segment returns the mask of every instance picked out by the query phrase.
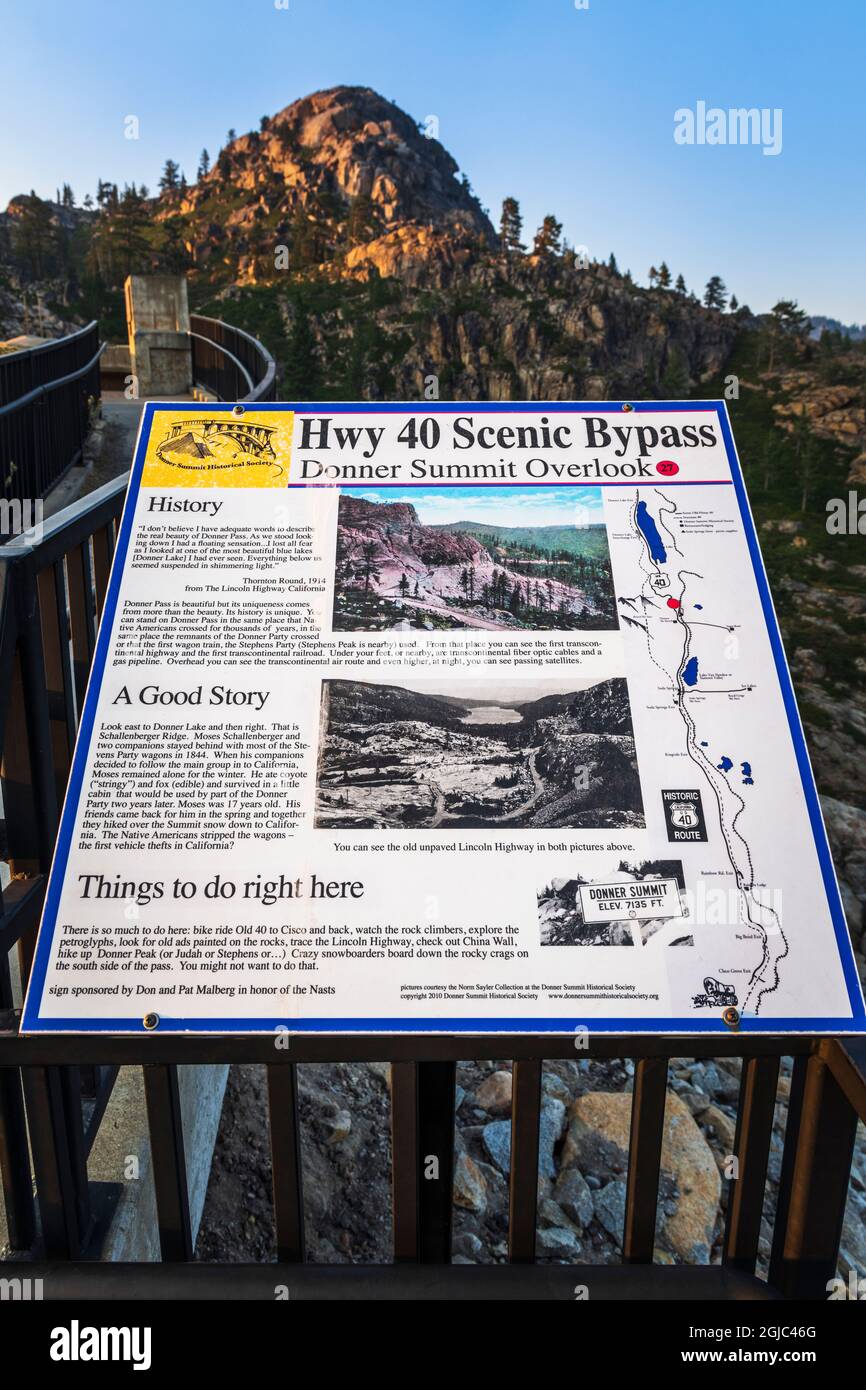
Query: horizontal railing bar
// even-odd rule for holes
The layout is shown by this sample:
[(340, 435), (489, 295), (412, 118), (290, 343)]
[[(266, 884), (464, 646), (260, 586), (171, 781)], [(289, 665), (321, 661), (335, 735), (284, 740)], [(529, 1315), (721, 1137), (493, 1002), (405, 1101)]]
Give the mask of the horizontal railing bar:
[(96, 366), (107, 344), (101, 343), (96, 353), (85, 365), (68, 374), (37, 386), (25, 394), (4, 405), (0, 406), (0, 419), (15, 412), (29, 404), (33, 403), (62, 387), (71, 384), (87, 375)]
[(40, 874), (31, 879), (14, 880), (3, 890), (2, 899), (3, 906), (0, 918), (0, 951), (9, 950), (15, 945), (23, 933), (38, 922), (47, 883), (47, 875)]
[(41, 1293), (45, 1301), (114, 1300), (171, 1301), (177, 1300), (274, 1301), (276, 1285), (287, 1290), (290, 1300), (491, 1301), (563, 1301), (574, 1305), (576, 1286), (586, 1286), (591, 1301), (612, 1300), (776, 1301), (780, 1295), (760, 1280), (720, 1266), (525, 1265), (474, 1266), (421, 1264), (368, 1265), (157, 1263), (28, 1263), (17, 1268), (29, 1278), (42, 1280)]
[[(189, 1064), (263, 1062), (279, 1065), (292, 1062), (383, 1061), (446, 1061), (538, 1058), (545, 1059), (575, 1059), (573, 1035), (439, 1034), (434, 1035), (290, 1034), (286, 1050), (274, 1049), (274, 1034), (196, 1034), (88, 1035), (69, 1033), (20, 1035), (11, 1031), (0, 1031), (0, 1064), (113, 1063), (136, 1065), (148, 1062)], [(590, 1034), (579, 1057), (616, 1058), (660, 1057), (721, 1058), (762, 1055), (789, 1056), (813, 1054), (821, 1040), (810, 1036), (753, 1035), (708, 1037)]]
[(98, 320), (93, 320), (85, 326), (62, 337), (29, 347), (18, 349), (13, 352), (4, 354), (2, 360), (4, 364), (13, 362), (17, 365), (23, 358), (50, 355), (53, 351), (57, 351), (67, 347), (75, 341), (98, 329)]
[(102, 485), (43, 521), (38, 540), (32, 528), (9, 540), (0, 550), (0, 562), (9, 563), (34, 558), (40, 567), (46, 566), (82, 542), (120, 513), (129, 478), (128, 472)]

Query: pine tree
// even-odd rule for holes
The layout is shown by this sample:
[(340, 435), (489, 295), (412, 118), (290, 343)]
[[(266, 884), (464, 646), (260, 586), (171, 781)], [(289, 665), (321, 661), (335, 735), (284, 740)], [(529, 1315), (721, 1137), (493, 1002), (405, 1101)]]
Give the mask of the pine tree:
[(545, 257), (555, 256), (561, 254), (562, 225), (552, 214), (548, 214), (544, 219), (535, 236), (532, 254)]
[(346, 226), (346, 238), (349, 246), (354, 246), (369, 240), (375, 226), (375, 220), (376, 210), (370, 195), (359, 195), (351, 199)]
[(165, 163), (161, 177), (159, 181), (159, 189), (161, 193), (173, 193), (179, 188), (179, 176), (180, 172), (178, 164), (173, 159), (167, 159)]
[(176, 215), (166, 219), (163, 225), (164, 239), (160, 252), (160, 259), (165, 268), (173, 273), (182, 273), (189, 265), (190, 259), (183, 236), (183, 226), (182, 219)]
[(777, 348), (786, 339), (796, 339), (808, 331), (809, 321), (804, 311), (800, 309), (796, 301), (790, 300), (780, 300), (772, 308), (766, 333), (769, 340), (769, 357), (768, 370), (773, 370)]
[(666, 262), (662, 261), (658, 274), (658, 283), (660, 288), (665, 289), (670, 288), (672, 276)]
[(661, 383), (662, 399), (675, 400), (682, 400), (687, 398), (690, 387), (689, 375), (684, 357), (676, 346), (672, 346), (669, 352)]
[(203, 147), (200, 157), (197, 172), (197, 179), (200, 180), (206, 176), (210, 168), (210, 157), (207, 149)]
[(302, 401), (316, 399), (319, 376), (318, 357), (316, 343), (311, 327), (305, 300), (300, 296), (296, 302), (293, 321), (288, 337), (288, 347), (283, 363), (282, 379), (285, 395), (290, 400)]
[(149, 225), (149, 217), (141, 192), (132, 184), (125, 187), (115, 214), (113, 233), (119, 255), (122, 279), (129, 275), (147, 268), (151, 250), (150, 244), (144, 233)]
[(763, 486), (764, 493), (768, 492), (775, 479), (776, 471), (781, 458), (781, 453), (779, 441), (775, 431), (771, 430), (766, 436), (762, 450), (761, 463)]
[(683, 294), (687, 294), (687, 286), (682, 273), (680, 273), (675, 283), (675, 288), (678, 293)]
[(526, 250), (521, 240), (522, 230), (522, 219), (518, 201), (512, 197), (508, 197), (503, 200), (500, 227), (500, 244), (502, 252), (508, 256), (522, 253)]
[(51, 204), (40, 199), (32, 189), (29, 197), (21, 199), (15, 235), (19, 257), (25, 262), (30, 278), (39, 279), (48, 274), (52, 263), (56, 240)]
[(652, 289), (658, 279), (659, 272), (654, 265), (649, 268), (648, 276), (649, 284)]
[(704, 305), (708, 308), (723, 311), (727, 301), (726, 287), (720, 276), (714, 274), (706, 284), (704, 295)]
[(801, 489), (800, 513), (806, 512), (812, 481), (818, 459), (817, 445), (814, 438), (810, 438), (798, 456), (797, 465), (797, 471)]
[(739, 303), (736, 296), (732, 294), (728, 307), (730, 312), (735, 313), (739, 307)]
[(378, 580), (380, 575), (375, 563), (376, 541), (371, 538), (364, 542), (362, 546), (364, 585), (364, 594), (368, 597), (371, 580)]
[(615, 255), (611, 253), (608, 263), (608, 268), (611, 273), (618, 274), (618, 267)]

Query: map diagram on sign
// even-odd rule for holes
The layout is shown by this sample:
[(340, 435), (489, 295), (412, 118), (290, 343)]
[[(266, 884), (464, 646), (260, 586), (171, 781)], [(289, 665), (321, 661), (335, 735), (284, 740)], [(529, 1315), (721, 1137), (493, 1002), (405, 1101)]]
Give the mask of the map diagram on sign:
[[(744, 937), (754, 944), (754, 963), (738, 998), (728, 985), (724, 999), (758, 1014), (766, 998), (777, 991), (790, 947), (781, 915), (760, 879), (751, 824), (764, 813), (754, 791), (756, 779), (751, 752), (755, 729), (749, 702), (757, 684), (744, 673), (739, 627), (724, 611), (724, 591), (708, 585), (702, 568), (712, 541), (705, 532), (684, 533), (678, 501), (659, 487), (635, 494), (631, 514), (632, 527), (639, 542), (640, 589), (634, 595), (620, 598), (624, 624), (633, 645), (641, 647), (662, 691), (668, 692), (679, 721), (682, 746), (695, 768), (697, 786), (708, 792), (704, 800), (710, 820), (719, 834), (735, 881), (737, 915)], [(685, 832), (697, 829), (698, 816), (689, 798), (671, 807), (670, 822)], [(713, 988), (694, 997), (695, 1007), (715, 1002), (721, 991)], [(727, 744), (728, 729), (736, 729), (736, 742)], [(708, 591), (712, 593), (710, 617), (706, 605)], [(704, 668), (712, 671), (712, 680), (704, 680)]]

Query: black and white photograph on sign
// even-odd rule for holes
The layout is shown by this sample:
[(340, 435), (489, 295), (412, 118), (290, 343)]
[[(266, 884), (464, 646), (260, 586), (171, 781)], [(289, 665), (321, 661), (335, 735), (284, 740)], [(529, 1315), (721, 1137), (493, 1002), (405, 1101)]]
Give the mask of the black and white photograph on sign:
[(622, 677), (593, 683), (576, 679), (524, 681), (485, 677), (477, 680), (412, 681), (397, 685), (347, 680), (326, 680), (322, 684), (316, 823), (320, 829), (516, 829), (644, 827), (644, 818), (627, 685)]
[(688, 921), (688, 909), (682, 860), (651, 860), (634, 864), (621, 859), (614, 870), (600, 878), (586, 879), (577, 870), (572, 877), (554, 876), (538, 894), (538, 917), (541, 946), (644, 946), (652, 939), (654, 945), (689, 946), (694, 944)]
[(481, 630), (588, 630), (618, 627), (607, 533), (599, 488), (472, 487), (457, 486), (414, 489), (344, 489), (339, 500), (333, 619), (334, 630), (443, 630), (462, 628)]

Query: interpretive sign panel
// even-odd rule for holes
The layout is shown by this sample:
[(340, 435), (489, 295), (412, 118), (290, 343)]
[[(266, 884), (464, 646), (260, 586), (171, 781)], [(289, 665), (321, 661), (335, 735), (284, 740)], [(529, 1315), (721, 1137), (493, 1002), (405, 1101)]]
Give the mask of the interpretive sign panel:
[(650, 404), (146, 405), (25, 1008), (26, 1031), (417, 1032), (726, 1031), (862, 1031), (865, 1012), (798, 714), (724, 404)]

